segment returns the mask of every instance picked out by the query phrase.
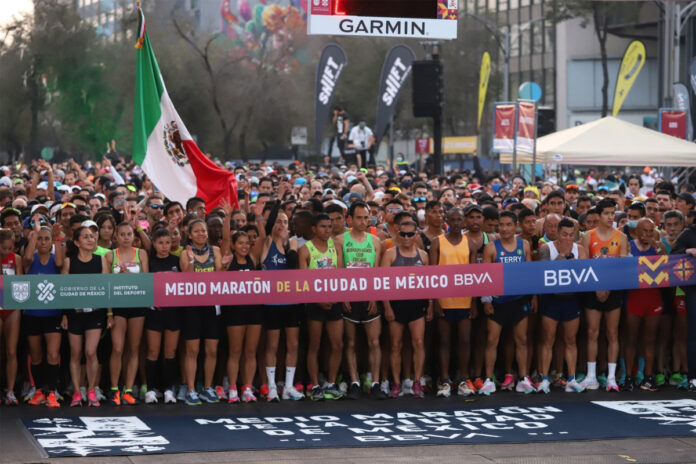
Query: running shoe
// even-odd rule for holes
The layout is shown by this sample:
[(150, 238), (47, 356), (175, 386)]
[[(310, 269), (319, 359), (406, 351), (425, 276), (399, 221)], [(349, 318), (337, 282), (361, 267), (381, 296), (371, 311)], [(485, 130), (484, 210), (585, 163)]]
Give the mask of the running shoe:
[(263, 398), (267, 397), (269, 392), (269, 388), (267, 384), (262, 384), (261, 388), (259, 390), (259, 396)]
[(618, 362), (617, 369), (617, 374), (618, 374), (616, 378), (619, 385), (621, 385), (624, 381), (627, 374), (626, 371), (626, 367), (624, 358), (620, 358)]
[(101, 401), (105, 401), (108, 399), (107, 398), (104, 394), (103, 390), (98, 386), (96, 386), (95, 389), (94, 388), (97, 398), (97, 400), (101, 402)]
[(96, 393), (94, 389), (92, 389), (88, 391), (87, 395), (87, 399), (88, 407), (99, 407), (100, 403), (97, 397)]
[(576, 378), (577, 381), (581, 383), (586, 377), (585, 373), (578, 373), (575, 378)]
[(677, 386), (681, 385), (683, 381), (683, 377), (681, 373), (675, 372), (670, 376), (669, 381), (670, 386)]
[(248, 386), (243, 390), (242, 395), (242, 401), (245, 403), (256, 403), (257, 399), (253, 392), (251, 387), (249, 386)]
[(413, 395), (413, 388), (414, 384), (413, 380), (409, 379), (404, 379), (402, 383), (401, 396), (408, 395)]
[(415, 382), (413, 386), (413, 397), (417, 399), (422, 399), (424, 396), (424, 392), (420, 382)]
[(154, 404), (158, 403), (157, 395), (154, 391), (150, 390), (151, 391), (146, 392), (145, 398), (144, 400), (145, 404)]
[(290, 385), (283, 389), (282, 399), (285, 400), (299, 401), (305, 398), (305, 395), (299, 391), (294, 387), (294, 386)]
[(679, 390), (688, 390), (690, 384), (687, 376), (685, 375), (682, 376), (682, 381), (675, 387)]
[(351, 383), (350, 387), (348, 389), (346, 397), (351, 400), (356, 400), (360, 399), (361, 393), (361, 389), (359, 384), (357, 383)]
[(389, 397), (393, 399), (397, 398), (402, 395), (401, 394), (402, 391), (401, 384), (397, 383), (393, 383), (390, 390)]
[(601, 373), (597, 376), (597, 380), (599, 384), (602, 388), (605, 388), (607, 384), (607, 377), (605, 373)]
[(422, 376), (419, 380), (423, 391), (426, 393), (431, 389), (432, 382), (432, 378), (429, 376)]
[(133, 394), (132, 390), (129, 389), (124, 391), (124, 392), (121, 396), (121, 404), (126, 405), (134, 405), (138, 404), (138, 401)]
[(658, 391), (660, 389), (656, 386), (654, 378), (651, 376), (646, 376), (640, 385), (640, 389), (642, 390), (654, 392)]
[(327, 400), (340, 400), (344, 395), (341, 391), (337, 389), (335, 384), (328, 384), (324, 390), (324, 398)]
[(24, 403), (29, 403), (31, 399), (35, 396), (36, 392), (41, 390), (37, 390), (34, 386), (30, 386), (29, 389), (22, 395)]
[(78, 392), (74, 393), (73, 392), (72, 399), (70, 405), (70, 407), (81, 407), (83, 399), (81, 394)]
[(696, 392), (696, 379), (691, 379), (693, 380), (688, 381), (688, 390), (691, 392)]
[(595, 390), (599, 389), (600, 385), (597, 379), (595, 378), (589, 377), (585, 377), (580, 383), (580, 384), (584, 390)]
[(631, 377), (627, 376), (624, 381), (624, 382), (619, 385), (619, 390), (621, 391), (628, 392), (632, 392), (633, 390), (633, 381)]
[(310, 396), (311, 400), (314, 401), (323, 401), (324, 399), (324, 393), (322, 387), (318, 385), (314, 385), (311, 389)]
[(201, 391), (199, 395), (200, 399), (205, 402), (210, 404), (214, 404), (219, 402), (219, 400), (216, 393), (214, 388), (211, 386)]
[(567, 385), (567, 381), (565, 377), (562, 373), (558, 373), (553, 376), (553, 379), (552, 384), (554, 388), (563, 388)]
[(496, 388), (495, 384), (492, 380), (487, 378), (480, 389), (478, 389), (478, 393), (481, 394), (488, 396), (489, 395), (496, 392)]
[(305, 389), (302, 383), (298, 382), (296, 382), (294, 386), (295, 390), (304, 395)]
[(64, 402), (64, 397), (60, 394), (58, 390), (54, 390), (53, 393), (55, 394), (56, 400), (60, 403)]
[(280, 398), (278, 394), (278, 390), (276, 385), (270, 385), (268, 388), (268, 392), (266, 396), (267, 403), (268, 402), (279, 402)]
[(190, 406), (201, 405), (202, 403), (197, 392), (195, 391), (191, 391), (186, 394), (184, 402)]
[(119, 389), (113, 390), (114, 389), (110, 390), (109, 404), (112, 406), (120, 406), (121, 404), (121, 395)]
[(5, 400), (5, 404), (8, 406), (17, 406), (19, 403), (13, 391), (8, 391), (6, 394)]
[(164, 403), (167, 404), (174, 404), (178, 401), (174, 393), (171, 389), (167, 389), (164, 393)]
[(182, 384), (183, 385), (179, 385), (178, 390), (176, 396), (176, 400), (184, 402), (186, 400), (187, 390), (187, 386)]
[(645, 377), (644, 373), (645, 367), (645, 358), (641, 356), (638, 359), (637, 372), (635, 378), (635, 384), (637, 385), (641, 385)]
[(619, 387), (614, 378), (608, 378), (606, 383), (606, 387), (605, 387), (607, 392), (619, 392)]
[(546, 394), (550, 393), (550, 390), (551, 384), (548, 378), (542, 378), (541, 381), (537, 387), (536, 392), (540, 393), (544, 393)]
[(83, 398), (86, 398), (87, 392), (87, 391), (85, 386), (81, 386), (79, 389), (81, 394)]
[(390, 385), (389, 381), (385, 379), (380, 384), (380, 388), (383, 393), (388, 396), (390, 393)]
[(457, 390), (457, 394), (460, 396), (469, 396), (473, 394), (475, 394), (475, 390), (473, 388), (473, 384), (468, 380), (462, 380), (459, 384)]
[(219, 400), (223, 401), (227, 399), (227, 395), (223, 387), (224, 386), (217, 386), (215, 387), (215, 391), (218, 398), (218, 400)]
[(484, 384), (484, 382), (480, 377), (476, 377), (473, 383), (474, 387), (477, 392), (480, 391)]
[(379, 384), (375, 383), (371, 388), (370, 393), (370, 398), (372, 399), (379, 400), (383, 400), (388, 398), (388, 395), (383, 392), (380, 387)]
[[(512, 391), (515, 387), (515, 380), (513, 375), (511, 374), (506, 374), (504, 378), (504, 380), (500, 388), (502, 392), (503, 391)], [(518, 384), (519, 386), (519, 381)]]
[(570, 393), (580, 393), (584, 391), (585, 387), (579, 382), (575, 379), (571, 379), (573, 380), (568, 381), (565, 387), (565, 392)]
[(451, 388), (449, 379), (448, 379), (438, 385), (438, 390), (436, 395), (437, 397), (448, 398), (451, 396)]
[(527, 376), (522, 379), (518, 381), (515, 390), (520, 393), (523, 393), (527, 394), (532, 393), (536, 391), (536, 389), (530, 378)]
[(58, 408), (61, 406), (56, 396), (55, 392), (49, 392), (49, 393), (46, 397), (46, 401), (45, 403), (48, 408)]
[(35, 390), (35, 391), (32, 396), (28, 399), (27, 403), (34, 406), (43, 405), (45, 402), (45, 397), (41, 390)]
[(233, 404), (241, 402), (240, 401), (240, 400), (236, 386), (234, 386), (229, 388), (227, 397), (227, 401), (229, 404)]
[[(147, 384), (144, 384), (140, 386), (138, 398), (142, 401), (144, 401), (149, 390)], [(135, 398), (135, 394), (130, 396), (134, 396)]]
[(664, 373), (660, 373), (655, 376), (655, 384), (657, 387), (661, 387), (665, 385), (666, 381), (666, 377)]
[(345, 395), (348, 391), (348, 384), (345, 382), (341, 382), (339, 383), (338, 384), (338, 390)]

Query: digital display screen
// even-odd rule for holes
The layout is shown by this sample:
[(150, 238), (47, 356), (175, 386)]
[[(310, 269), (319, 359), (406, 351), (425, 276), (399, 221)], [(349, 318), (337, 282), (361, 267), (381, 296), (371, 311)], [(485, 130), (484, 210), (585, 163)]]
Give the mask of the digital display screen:
[(398, 18), (411, 18), (434, 19), (438, 18), (438, 0), (333, 0), (333, 8), (332, 15), (362, 16), (373, 17)]

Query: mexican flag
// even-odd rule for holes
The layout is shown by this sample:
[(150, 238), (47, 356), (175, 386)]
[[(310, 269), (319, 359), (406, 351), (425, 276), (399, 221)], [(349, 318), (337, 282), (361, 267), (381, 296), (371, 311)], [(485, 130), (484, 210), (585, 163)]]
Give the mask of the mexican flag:
[(190, 135), (174, 107), (168, 94), (146, 31), (143, 13), (139, 10), (140, 19), (137, 58), (133, 137), (133, 160), (140, 165), (156, 187), (170, 200), (177, 201), (184, 205), (189, 198), (198, 196), (204, 199), (208, 210), (217, 205), (224, 199), (228, 199), (234, 208), (238, 208), (237, 183), (233, 173), (217, 166), (202, 153)]

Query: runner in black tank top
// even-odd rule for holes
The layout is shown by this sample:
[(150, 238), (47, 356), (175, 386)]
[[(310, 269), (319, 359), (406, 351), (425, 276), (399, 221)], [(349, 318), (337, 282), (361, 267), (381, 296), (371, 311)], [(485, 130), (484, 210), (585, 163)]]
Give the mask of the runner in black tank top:
[[(71, 406), (79, 406), (86, 400), (90, 406), (100, 406), (94, 389), (98, 383), (97, 377), (99, 364), (97, 353), (100, 337), (103, 329), (112, 327), (113, 321), (113, 315), (109, 311), (108, 318), (105, 309), (85, 308), (71, 310), (65, 310), (61, 326), (68, 331), (71, 355), (70, 360), (70, 370), (74, 391)], [(78, 249), (78, 253), (74, 256), (66, 259), (62, 270), (62, 274), (101, 274), (107, 271), (104, 258), (93, 254), (91, 250), (96, 249), (96, 234), (88, 227), (80, 227), (74, 233), (74, 242)], [(86, 360), (86, 369), (88, 384), (87, 398), (82, 398), (80, 393), (81, 379), (81, 365), (83, 350), (83, 337), (84, 339), (84, 353)]]

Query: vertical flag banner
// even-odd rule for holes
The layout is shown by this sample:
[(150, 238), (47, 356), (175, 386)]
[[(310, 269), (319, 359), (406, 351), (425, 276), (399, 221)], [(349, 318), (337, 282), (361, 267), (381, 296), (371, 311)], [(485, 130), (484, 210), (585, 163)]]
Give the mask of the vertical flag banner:
[(413, 61), (415, 60), (415, 55), (411, 49), (404, 45), (396, 45), (388, 53), (382, 68), (378, 98), (376, 122), (374, 134), (375, 138), (375, 147), (378, 148), (381, 140), (387, 130), (395, 111), (397, 101), (407, 79), (411, 73)]
[[(344, 68), (347, 63), (346, 55), (343, 49), (337, 44), (327, 44), (324, 48), (318, 62), (315, 89), (315, 150), (319, 154), (325, 126), (331, 112), (331, 105), (335, 95), (336, 86)], [(331, 147), (329, 147), (329, 155), (331, 151)]]
[(627, 48), (622, 59), (617, 78), (613, 101), (612, 116), (617, 116), (631, 88), (645, 63), (646, 57), (646, 52), (645, 45), (640, 41), (637, 40), (630, 43)]
[(690, 141), (694, 139), (693, 126), (690, 107), (690, 97), (688, 88), (683, 83), (674, 83), (673, 86), (674, 102), (675, 108), (686, 111), (685, 112), (687, 120), (686, 123), (686, 133), (685, 138)]
[(191, 197), (198, 196), (204, 199), (209, 210), (216, 206), (224, 199), (229, 201), (234, 207), (238, 209), (237, 184), (233, 173), (219, 167), (200, 151), (178, 114), (168, 94), (145, 28), (144, 14), (139, 10), (140, 22), (138, 32), (134, 114), (132, 159), (139, 165), (159, 190), (170, 199), (184, 204)]
[(513, 153), (515, 146), (515, 142), (517, 103), (496, 103), (494, 107), (494, 126), (492, 150), (493, 153), (504, 153), (508, 154)]
[(537, 122), (536, 115), (536, 106), (534, 102), (524, 101), (519, 101), (518, 104), (516, 141), (516, 149), (518, 153), (534, 154), (536, 134), (536, 126)]
[(481, 122), (486, 99), (487, 89), (490, 77), (491, 65), (490, 55), (487, 51), (483, 53), (481, 64), (478, 99), (478, 108), (477, 131), (481, 126)]
[(687, 112), (682, 109), (674, 109), (660, 108), (659, 113), (658, 128), (660, 132), (680, 138), (685, 139), (687, 135), (687, 127), (688, 121)]
[(419, 138), (415, 140), (415, 146), (416, 144), (415, 150), (416, 154), (431, 154), (431, 139), (427, 137), (425, 138)]

